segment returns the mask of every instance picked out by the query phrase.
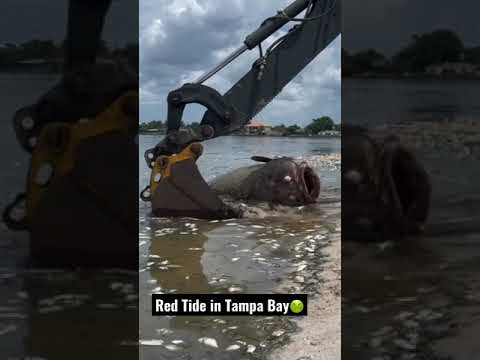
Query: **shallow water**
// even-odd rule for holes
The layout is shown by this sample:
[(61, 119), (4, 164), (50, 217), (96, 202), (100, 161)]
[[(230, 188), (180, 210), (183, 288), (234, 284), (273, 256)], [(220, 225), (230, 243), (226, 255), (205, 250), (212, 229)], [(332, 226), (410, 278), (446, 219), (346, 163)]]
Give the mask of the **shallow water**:
[[(294, 286), (281, 291), (313, 291), (321, 281), (322, 245), (329, 241), (329, 231), (338, 232), (339, 211), (338, 196), (338, 173), (321, 161), (321, 154), (339, 153), (340, 142), (315, 139), (288, 139), (222, 137), (205, 143), (205, 154), (198, 162), (207, 180), (236, 167), (251, 164), (250, 155), (285, 155), (305, 157), (319, 169), (323, 185), (330, 187), (331, 193), (322, 192), (323, 203), (318, 208), (287, 211), (279, 208), (274, 217), (213, 223), (187, 219), (176, 222), (150, 218), (147, 204), (140, 204), (141, 283), (142, 353), (144, 359), (192, 358), (191, 354), (197, 354), (199, 359), (262, 357), (269, 347), (286, 340), (284, 331), (294, 328), (286, 319), (244, 318), (151, 318), (150, 313), (150, 292), (183, 290), (268, 292), (281, 287), (282, 280), (289, 279)], [(412, 342), (418, 335), (418, 346), (429, 347), (431, 339), (448, 331), (449, 319), (461, 307), (480, 308), (479, 253), (480, 229), (470, 231), (430, 235), (407, 246), (375, 245), (349, 245), (343, 249), (345, 257), (355, 257), (350, 270), (344, 268), (343, 290), (353, 283), (368, 286), (359, 289), (354, 286), (343, 304), (352, 305), (343, 308), (345, 331), (349, 329), (348, 318), (355, 326), (350, 334), (352, 341), (346, 345), (347, 354), (358, 359), (371, 359), (393, 349), (392, 354), (403, 353), (394, 341), (400, 338)], [(0, 354), (22, 359), (25, 355), (53, 358), (70, 352), (74, 342), (76, 355), (81, 358), (83, 347), (79, 341), (96, 342), (99, 348), (122, 343), (126, 350), (135, 346), (116, 324), (137, 311), (135, 294), (131, 290), (138, 274), (109, 271), (98, 273), (43, 271), (27, 268), (28, 244), (25, 234), (8, 232), (2, 223), (0, 243), (2, 254), (0, 268)], [(477, 224), (480, 205), (476, 189), (480, 179), (478, 161), (434, 154), (428, 169), (435, 177), (435, 203), (431, 219), (436, 224), (455, 220)], [(29, 76), (1, 76), (2, 119), (0, 126), (4, 148), (9, 150), (2, 152), (3, 171), (0, 204), (4, 204), (23, 188), (27, 157), (16, 143), (11, 126), (11, 116), (17, 108), (29, 103), (54, 83), (54, 77), (41, 76), (35, 81)], [(426, 91), (416, 100), (428, 99), (422, 117), (429, 115), (430, 99), (455, 103), (439, 117), (459, 116), (469, 119), (478, 118), (477, 94), (479, 83), (460, 84), (452, 88), (435, 83), (433, 91)], [(407, 83), (399, 89), (381, 84), (368, 91), (384, 94), (387, 100), (374, 103), (375, 107), (355, 114), (358, 118), (383, 122), (388, 118), (393, 122), (414, 116), (416, 110), (404, 106), (378, 111), (378, 107), (393, 103), (387, 98), (400, 91), (407, 97), (418, 97)], [(140, 151), (140, 188), (145, 185), (148, 173)], [(373, 103), (361, 100), (370, 85), (363, 83), (356, 95), (364, 106)], [(153, 146), (159, 139), (154, 136), (143, 136), (141, 146)], [(92, 326), (92, 308), (98, 318), (97, 324), (109, 324), (108, 329)], [(218, 348), (210, 346), (211, 341), (198, 342), (203, 337), (216, 338)], [(318, 234), (326, 238), (306, 238)], [(383, 338), (382, 344), (376, 347), (379, 338)], [(66, 330), (58, 337), (59, 328)], [(389, 88), (394, 94), (383, 93)], [(347, 273), (356, 275), (348, 280)]]
[[(468, 327), (468, 322), (461, 321), (461, 316), (467, 309), (476, 315), (469, 316), (470, 321), (480, 321), (480, 261), (480, 206), (478, 185), (480, 181), (479, 158), (474, 145), (479, 143), (477, 126), (480, 113), (477, 99), (480, 88), (479, 81), (342, 79), (343, 121), (371, 127), (387, 125), (385, 131), (391, 130), (396, 123), (403, 122), (404, 129), (398, 128), (396, 134), (406, 136), (407, 143), (415, 148), (431, 177), (433, 191), (430, 215), (424, 236), (407, 239), (399, 244), (389, 242), (378, 244), (356, 243), (342, 237), (342, 338), (342, 355), (347, 358), (366, 359), (446, 359), (436, 352), (436, 342), (447, 336), (455, 336), (459, 328)], [(468, 347), (468, 339), (464, 338), (457, 344)]]
[[(29, 261), (28, 235), (24, 232), (13, 232), (7, 229), (6, 224), (0, 223), (0, 359), (21, 359), (26, 358), (55, 359), (74, 358), (85, 359), (91, 357), (93, 344), (97, 356), (121, 358), (136, 354), (136, 348), (119, 345), (123, 342), (130, 342), (138, 337), (136, 332), (132, 334), (130, 329), (136, 329), (138, 316), (137, 295), (137, 272), (126, 272), (113, 269), (102, 271), (63, 271), (31, 268)], [(13, 75), (0, 73), (0, 104), (2, 108), (0, 116), (0, 128), (3, 150), (0, 154), (2, 165), (2, 175), (0, 179), (0, 205), (2, 210), (24, 187), (29, 158), (28, 154), (20, 148), (15, 137), (12, 125), (12, 117), (15, 111), (35, 101), (58, 81), (58, 76), (52, 75), (17, 74)], [(117, 322), (124, 327), (114, 326)], [(125, 326), (128, 322), (133, 325)]]
[(480, 117), (480, 110), (477, 99), (480, 86), (478, 81), (460, 80), (443, 81), (438, 79), (424, 80), (358, 79), (344, 79), (342, 81), (342, 116), (344, 120), (353, 123), (372, 126), (390, 124), (394, 124), (401, 121), (424, 120), (440, 121), (446, 119), (458, 119), (464, 118), (476, 120)]
[[(316, 208), (293, 209), (277, 209), (276, 218), (244, 219), (237, 224), (200, 222), (189, 218), (173, 222), (148, 217), (148, 205), (140, 203), (140, 244), (142, 271), (140, 275), (142, 297), (140, 305), (145, 324), (141, 331), (145, 356), (161, 359), (170, 357), (187, 358), (191, 352), (205, 358), (244, 358), (245, 351), (251, 351), (250, 356), (259, 356), (269, 348), (266, 344), (285, 341), (283, 332), (274, 332), (278, 327), (287, 330), (293, 325), (289, 322), (279, 323), (278, 319), (243, 318), (227, 319), (186, 319), (151, 318), (149, 309), (150, 293), (157, 288), (161, 291), (230, 291), (267, 292), (277, 287), (280, 280), (299, 268), (307, 269), (311, 259), (320, 259), (321, 244), (329, 239), (320, 239), (318, 247), (309, 251), (300, 246), (295, 250), (296, 243), (315, 231), (330, 231), (335, 225), (325, 230), (314, 227), (329, 223), (329, 211), (338, 213), (333, 217), (338, 224), (339, 217), (338, 190), (335, 185), (338, 177), (334, 164), (328, 164), (321, 171), (323, 184), (331, 187), (333, 200), (321, 205), (320, 217)], [(92, 351), (92, 343), (98, 357), (111, 358), (128, 358), (136, 355), (136, 331), (138, 311), (136, 289), (138, 273), (118, 271), (114, 269), (96, 272), (80, 271), (61, 271), (31, 268), (28, 261), (28, 234), (11, 232), (1, 223), (0, 232), (0, 354), (6, 358), (19, 359), (27, 356), (50, 359), (63, 359), (67, 353), (74, 358), (88, 358)], [(2, 195), (0, 202), (2, 207), (23, 189), (29, 158), (17, 144), (11, 125), (12, 114), (19, 108), (33, 102), (58, 80), (56, 76), (42, 75), (12, 75), (0, 74), (0, 98), (2, 102), (2, 112), (0, 126), (5, 151), (1, 153), (4, 175), (0, 178)], [(340, 152), (340, 142), (314, 139), (292, 139), (240, 138), (224, 137), (205, 143), (206, 154), (199, 160), (201, 170), (207, 178), (250, 163), (249, 156), (256, 154), (276, 156), (281, 155), (304, 157), (321, 167), (318, 155)], [(142, 148), (140, 154), (140, 187), (144, 185), (148, 176), (144, 162)], [(219, 348), (211, 348), (211, 341), (198, 342), (202, 332), (217, 339)], [(141, 147), (153, 146), (159, 139), (153, 137), (141, 137)], [(172, 235), (157, 231), (166, 228), (174, 229)], [(222, 350), (238, 341), (239, 349), (233, 345), (228, 352)], [(260, 342), (269, 338), (268, 342), (262, 347)], [(301, 216), (305, 223), (296, 222)], [(132, 326), (124, 326), (130, 320)], [(185, 244), (181, 248), (178, 240)]]
[[(453, 123), (405, 123), (405, 134), (399, 130), (399, 136), (406, 135), (405, 139), (411, 146), (417, 142), (412, 141), (424, 126), (437, 136), (427, 137), (417, 143), (417, 154), (431, 177), (432, 193), (430, 215), (423, 235), (404, 239), (400, 243), (387, 242), (376, 244), (355, 243), (344, 237), (342, 241), (342, 336), (350, 341), (343, 342), (343, 356), (359, 359), (447, 359), (437, 352), (437, 344), (446, 338), (457, 336), (459, 329), (468, 328), (470, 323), (480, 320), (480, 267), (480, 206), (478, 187), (480, 176), (478, 156), (472, 152), (465, 152), (462, 146), (446, 146), (449, 136), (460, 138), (459, 134), (469, 130), (470, 124), (459, 119), (455, 122), (458, 134), (451, 130)], [(457, 340), (457, 346), (468, 345), (468, 337)], [(471, 313), (467, 321), (461, 319), (467, 311)], [(443, 133), (434, 129), (446, 128)]]
[[(256, 317), (189, 317), (151, 318), (151, 293), (268, 293), (274, 291), (300, 291), (320, 281), (318, 278), (305, 276), (322, 261), (322, 247), (327, 244), (331, 235), (339, 233), (339, 161), (325, 160), (325, 154), (339, 154), (341, 141), (335, 139), (240, 137), (224, 137), (205, 143), (205, 151), (198, 163), (201, 172), (207, 180), (233, 169), (254, 163), (249, 159), (252, 155), (275, 156), (286, 155), (306, 159), (320, 176), (323, 190), (320, 204), (295, 208), (272, 207), (267, 204), (256, 205), (264, 216), (220, 221), (209, 221), (193, 219), (166, 219), (150, 217), (148, 204), (140, 204), (140, 331), (142, 359), (174, 358), (189, 359), (234, 359), (263, 358), (273, 346), (285, 341), (288, 333), (295, 325), (287, 319)], [(159, 141), (157, 137), (148, 135), (140, 138), (141, 149), (145, 150)], [(141, 162), (140, 187), (146, 186), (150, 172)], [(292, 279), (291, 288), (280, 288), (286, 279)]]

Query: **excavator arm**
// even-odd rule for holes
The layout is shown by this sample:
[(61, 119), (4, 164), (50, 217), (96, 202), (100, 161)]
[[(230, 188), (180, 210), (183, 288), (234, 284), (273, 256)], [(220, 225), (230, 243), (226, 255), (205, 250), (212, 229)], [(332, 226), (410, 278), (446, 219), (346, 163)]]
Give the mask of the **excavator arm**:
[[(229, 217), (238, 213), (227, 207), (208, 186), (200, 174), (195, 164), (199, 156), (199, 151), (192, 151), (192, 145), (198, 150), (202, 141), (229, 134), (243, 127), (278, 95), (286, 85), (339, 35), (341, 20), (341, 2), (337, 0), (296, 0), (285, 9), (279, 10), (277, 14), (265, 20), (258, 29), (246, 37), (243, 44), (216, 67), (199, 78), (195, 82), (186, 84), (168, 94), (167, 136), (158, 144), (145, 152), (145, 159), (152, 172), (150, 184), (141, 193), (142, 200), (151, 201), (153, 213), (159, 216), (193, 216), (203, 218), (220, 218)], [(246, 52), (259, 47), (260, 56), (247, 73), (223, 95), (203, 83)], [(201, 104), (207, 108), (200, 125), (198, 129), (181, 129), (182, 117), (185, 107), (191, 103)], [(294, 26), (278, 38), (264, 51), (262, 45), (264, 41), (290, 22), (296, 22)]]

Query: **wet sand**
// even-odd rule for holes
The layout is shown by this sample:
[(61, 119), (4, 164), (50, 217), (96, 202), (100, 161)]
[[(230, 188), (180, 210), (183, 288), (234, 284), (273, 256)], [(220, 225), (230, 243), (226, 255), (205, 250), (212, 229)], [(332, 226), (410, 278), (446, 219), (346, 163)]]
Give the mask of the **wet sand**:
[(341, 241), (340, 236), (335, 236), (329, 244), (324, 250), (327, 260), (319, 270), (322, 274), (323, 282), (319, 284), (318, 293), (309, 298), (309, 312), (308, 316), (297, 321), (298, 331), (290, 337), (290, 341), (287, 345), (275, 351), (271, 354), (270, 359), (281, 360), (332, 360), (341, 358), (341, 281), (340, 277), (341, 267)]
[[(311, 294), (311, 312), (304, 327), (313, 335), (318, 332), (318, 320), (328, 316), (325, 327), (333, 326), (322, 339), (312, 338), (315, 347), (321, 349), (333, 339), (339, 340), (338, 334), (340, 326), (340, 289), (339, 268), (340, 250), (339, 203), (336, 197), (331, 199), (325, 198), (312, 209), (282, 209), (288, 213), (275, 217), (206, 222), (190, 219), (172, 221), (151, 219), (146, 227), (154, 229), (164, 222), (163, 230), (156, 230), (156, 236), (150, 238), (146, 232), (141, 234), (142, 269), (141, 274), (140, 318), (142, 347), (141, 359), (154, 359), (160, 354), (166, 358), (177, 356), (189, 356), (193, 359), (266, 359), (273, 350), (285, 344), (298, 326), (291, 318), (273, 317), (235, 317), (217, 318), (209, 317), (189, 318), (179, 317), (168, 319), (151, 317), (149, 296), (150, 292), (241, 293), (267, 293), (271, 292)], [(209, 347), (202, 343), (201, 339), (209, 339)], [(341, 351), (338, 344), (333, 351)]]
[(469, 360), (478, 358), (480, 351), (480, 344), (478, 340), (480, 332), (480, 304), (472, 308), (463, 310), (457, 316), (462, 319), (462, 324), (456, 335), (444, 339), (437, 342), (433, 347), (434, 351), (441, 356), (457, 360)]
[[(199, 167), (204, 177), (208, 180), (244, 165), (252, 165), (251, 155), (278, 156), (286, 154), (306, 160), (319, 174), (323, 183), (319, 204), (291, 208), (266, 204), (249, 204), (247, 218), (209, 221), (194, 219), (166, 219), (150, 217), (148, 204), (140, 204), (140, 357), (145, 360), (182, 358), (204, 360), (268, 359), (270, 353), (288, 342), (299, 325), (290, 317), (190, 317), (152, 318), (150, 295), (154, 293), (272, 293), (270, 292), (316, 294), (327, 279), (323, 269), (327, 267), (332, 239), (340, 237), (339, 167), (340, 160), (338, 140), (261, 138), (227, 137), (206, 144), (204, 155), (199, 160)], [(140, 143), (146, 146), (158, 139), (143, 135)], [(148, 181), (149, 169), (141, 169), (142, 182)], [(318, 309), (321, 317), (329, 312), (323, 305)], [(310, 306), (316, 319), (314, 302)], [(307, 328), (315, 331), (316, 327), (308, 324)]]

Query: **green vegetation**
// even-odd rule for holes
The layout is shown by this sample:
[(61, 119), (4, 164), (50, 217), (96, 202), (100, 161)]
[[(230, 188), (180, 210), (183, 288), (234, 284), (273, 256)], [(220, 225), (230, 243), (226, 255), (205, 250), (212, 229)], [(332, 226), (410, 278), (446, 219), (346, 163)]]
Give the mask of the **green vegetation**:
[(429, 33), (413, 35), (406, 47), (402, 48), (390, 58), (386, 57), (375, 49), (369, 49), (357, 52), (352, 54), (342, 48), (342, 72), (344, 76), (361, 75), (392, 75), (415, 74), (425, 74), (429, 66), (450, 63), (461, 62), (471, 64), (473, 69), (477, 69), (477, 77), (480, 72), (480, 47), (466, 47), (456, 33), (450, 30), (440, 29)]
[(295, 125), (288, 126), (286, 129), (285, 135), (293, 135), (300, 134), (302, 133), (302, 129), (299, 125), (295, 124)]
[(399, 51), (392, 59), (393, 66), (403, 71), (416, 72), (423, 72), (428, 65), (437, 64), (447, 62), (455, 62), (461, 60), (461, 56), (464, 50), (463, 44), (459, 37), (454, 32), (447, 30), (438, 30), (431, 33), (420, 35), (413, 35), (410, 44), (405, 48)]
[(148, 123), (142, 122), (139, 126), (139, 131), (142, 132), (155, 132), (164, 133), (166, 130), (166, 126), (164, 122), (162, 121), (152, 121), (150, 122), (146, 122)]
[[(62, 63), (65, 50), (65, 43), (56, 43), (50, 40), (33, 39), (26, 42), (19, 44), (10, 43), (0, 44), (0, 68), (10, 68), (23, 65), (33, 60), (38, 61), (40, 60), (48, 64)], [(138, 65), (138, 44), (128, 44), (120, 48), (112, 48), (106, 41), (102, 41), (99, 45), (98, 54), (100, 58), (107, 59), (121, 58), (126, 60), (136, 68)]]
[(327, 116), (323, 116), (323, 117), (315, 119), (313, 119), (311, 123), (305, 128), (306, 132), (310, 134), (317, 134), (324, 131), (329, 131), (336, 130), (334, 121), (329, 117)]
[[(333, 119), (327, 116), (323, 116), (312, 120), (309, 125), (303, 128), (297, 124), (287, 126), (283, 124), (274, 126), (267, 134), (275, 136), (305, 136), (320, 135), (324, 132), (328, 132), (323, 135), (332, 136), (338, 135), (340, 131), (340, 125), (334, 123)], [(152, 121), (150, 122), (142, 122), (139, 127), (140, 133), (157, 133), (164, 134), (166, 131), (166, 124), (162, 121)], [(182, 127), (196, 128), (200, 126), (199, 122), (194, 122), (188, 125), (182, 124)]]

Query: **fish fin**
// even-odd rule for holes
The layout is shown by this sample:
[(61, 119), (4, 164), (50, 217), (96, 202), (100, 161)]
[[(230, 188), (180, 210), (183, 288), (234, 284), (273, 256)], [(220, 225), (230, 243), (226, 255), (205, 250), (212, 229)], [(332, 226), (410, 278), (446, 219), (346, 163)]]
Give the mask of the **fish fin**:
[(267, 163), (271, 161), (273, 159), (271, 158), (270, 158), (262, 156), (252, 156), (251, 158), (253, 161)]

